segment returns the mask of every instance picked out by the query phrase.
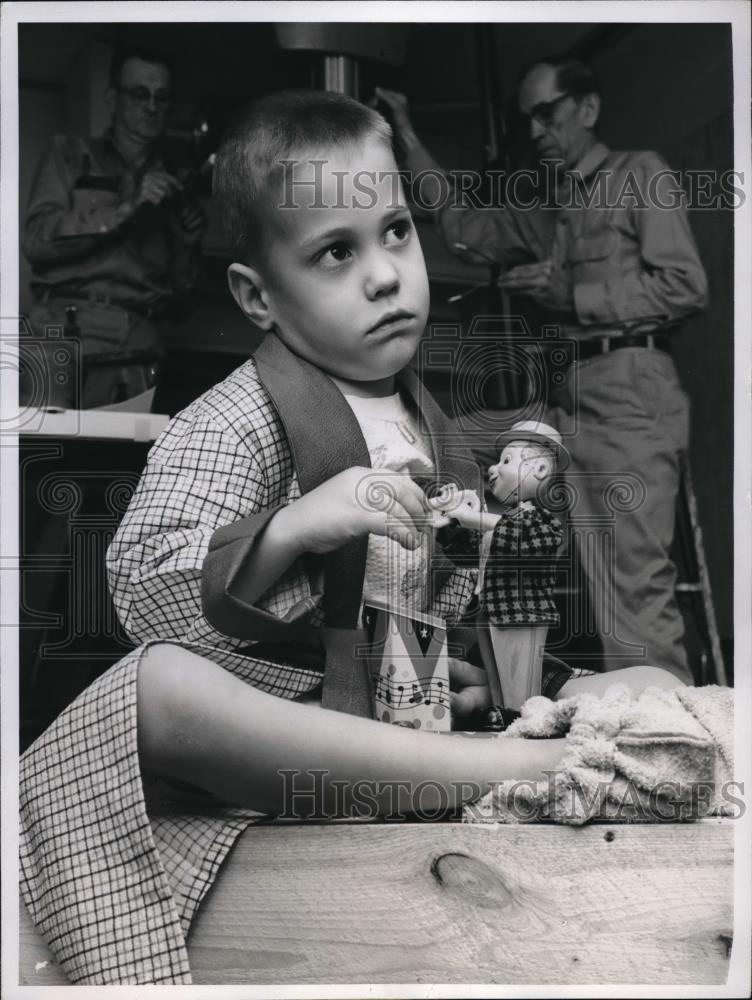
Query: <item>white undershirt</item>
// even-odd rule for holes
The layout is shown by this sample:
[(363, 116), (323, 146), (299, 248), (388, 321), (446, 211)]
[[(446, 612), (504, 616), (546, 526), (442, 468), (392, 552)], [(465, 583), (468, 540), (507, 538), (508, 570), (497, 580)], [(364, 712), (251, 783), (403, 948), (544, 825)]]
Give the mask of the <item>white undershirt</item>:
[[(420, 431), (416, 420), (408, 411), (398, 393), (388, 397), (366, 398), (345, 395), (362, 431), (370, 456), (374, 486), (378, 488), (377, 470), (388, 470), (409, 475), (433, 473), (434, 467), (430, 439)], [(426, 543), (414, 551), (408, 550), (394, 540), (378, 535), (370, 534), (363, 594), (363, 599), (385, 603), (391, 607), (414, 612), (422, 609), (427, 582), (428, 548)]]

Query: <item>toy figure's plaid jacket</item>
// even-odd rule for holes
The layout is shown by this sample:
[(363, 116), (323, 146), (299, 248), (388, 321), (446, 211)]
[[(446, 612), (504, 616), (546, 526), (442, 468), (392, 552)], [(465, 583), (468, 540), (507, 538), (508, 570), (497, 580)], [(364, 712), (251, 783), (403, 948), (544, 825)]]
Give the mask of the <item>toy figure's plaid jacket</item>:
[[(247, 638), (232, 638), (214, 629), (202, 612), (202, 569), (216, 529), (258, 516), (301, 495), (285, 430), (250, 360), (172, 420), (149, 454), (147, 466), (108, 555), (108, 571), (117, 611), (130, 636), (142, 644), (91, 685), (22, 756), (20, 767), (20, 850), (22, 895), (31, 915), (66, 975), (78, 984), (191, 983), (185, 939), (192, 918), (238, 834), (259, 816), (249, 810), (230, 808), (212, 796), (140, 771), (137, 742), (137, 680), (139, 663), (149, 642), (167, 639), (202, 653), (259, 689), (292, 699), (318, 687), (320, 670), (281, 665), (255, 656)], [(321, 596), (302, 562), (294, 564), (258, 603), (258, 618), (276, 624), (305, 614), (313, 625), (321, 621)], [(475, 579), (471, 571), (458, 570), (449, 576), (429, 610), (434, 614), (452, 618), (471, 600)], [(305, 407), (305, 386), (301, 386), (301, 407)]]
[(529, 503), (521, 504), (513, 513), (503, 515), (494, 528), (481, 591), (481, 602), (491, 623), (497, 626), (556, 625), (559, 619), (553, 600), (553, 590), (555, 583), (553, 564), (562, 539), (562, 527), (558, 519), (548, 511)]

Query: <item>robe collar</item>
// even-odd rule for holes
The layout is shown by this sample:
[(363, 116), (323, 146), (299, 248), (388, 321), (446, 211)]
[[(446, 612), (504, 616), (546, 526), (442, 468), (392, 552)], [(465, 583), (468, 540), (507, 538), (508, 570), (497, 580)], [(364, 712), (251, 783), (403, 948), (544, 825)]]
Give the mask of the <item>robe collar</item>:
[[(302, 493), (307, 493), (338, 473), (354, 466), (371, 467), (369, 452), (355, 415), (338, 387), (324, 372), (293, 353), (274, 334), (268, 334), (254, 353), (258, 376), (272, 401), (285, 430)], [(397, 386), (413, 407), (433, 449), (436, 483), (454, 482), (462, 489), (479, 489), (482, 485), (478, 465), (464, 445), (456, 428), (444, 415), (412, 369), (407, 367), (396, 376)], [(334, 627), (353, 628), (357, 621), (363, 585), (368, 544), (367, 536), (363, 536), (325, 556), (325, 597), (327, 624)], [(434, 592), (439, 591), (454, 567), (440, 552), (433, 551), (428, 575)]]

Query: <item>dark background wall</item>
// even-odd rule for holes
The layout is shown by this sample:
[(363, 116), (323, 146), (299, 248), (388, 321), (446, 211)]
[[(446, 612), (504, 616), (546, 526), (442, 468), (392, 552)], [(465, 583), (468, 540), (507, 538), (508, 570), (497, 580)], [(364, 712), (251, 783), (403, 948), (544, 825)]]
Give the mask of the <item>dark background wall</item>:
[[(732, 84), (730, 27), (720, 24), (646, 24), (603, 26), (588, 24), (419, 24), (393, 26), (392, 61), (364, 61), (361, 65), (361, 97), (368, 97), (375, 82), (407, 93), (418, 132), (446, 167), (479, 168), (487, 154), (479, 79), (484, 53), (492, 81), (495, 77), (500, 109), (511, 110), (519, 68), (535, 56), (567, 50), (588, 60), (601, 77), (604, 91), (603, 138), (614, 147), (658, 149), (674, 167), (721, 171), (732, 169)], [(197, 115), (206, 114), (213, 140), (234, 108), (248, 99), (282, 87), (315, 84), (321, 56), (279, 49), (274, 24), (195, 24), (131, 24), (21, 25), (19, 46), (20, 106), (20, 210), (23, 215), (35, 167), (53, 132), (99, 133), (107, 126), (104, 92), (111, 46), (128, 36), (146, 42), (174, 63), (176, 99), (171, 126), (176, 144), (183, 141)], [(733, 220), (730, 211), (710, 210), (692, 213), (692, 223), (710, 279), (712, 302), (707, 312), (685, 326), (676, 362), (693, 405), (692, 458), (721, 634), (732, 635), (733, 303)], [(208, 196), (204, 204), (213, 220), (205, 242), (206, 276), (192, 317), (170, 329), (168, 340), (179, 364), (211, 374), (210, 357), (247, 355), (257, 338), (230, 301), (223, 281), (228, 254)], [(452, 290), (485, 275), (483, 270), (463, 266), (444, 249), (429, 223), (419, 223), (432, 284), (435, 318), (453, 318), (445, 300)], [(519, 136), (509, 115), (511, 156), (519, 155)], [(27, 301), (28, 266), (21, 260), (21, 301)], [(402, 47), (406, 58), (399, 65), (394, 54)]]

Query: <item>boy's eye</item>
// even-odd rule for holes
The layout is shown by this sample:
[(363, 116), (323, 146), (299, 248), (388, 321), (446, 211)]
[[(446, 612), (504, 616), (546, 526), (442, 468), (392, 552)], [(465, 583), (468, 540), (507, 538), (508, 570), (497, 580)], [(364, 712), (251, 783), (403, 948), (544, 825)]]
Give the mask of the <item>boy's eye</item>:
[(404, 218), (393, 222), (388, 228), (385, 235), (385, 244), (394, 246), (404, 244), (409, 238), (412, 228), (412, 221), (408, 218)]
[(319, 256), (317, 261), (324, 265), (332, 267), (342, 263), (348, 259), (351, 255), (350, 248), (344, 242), (339, 242), (327, 247)]

